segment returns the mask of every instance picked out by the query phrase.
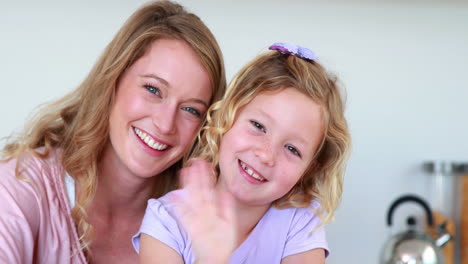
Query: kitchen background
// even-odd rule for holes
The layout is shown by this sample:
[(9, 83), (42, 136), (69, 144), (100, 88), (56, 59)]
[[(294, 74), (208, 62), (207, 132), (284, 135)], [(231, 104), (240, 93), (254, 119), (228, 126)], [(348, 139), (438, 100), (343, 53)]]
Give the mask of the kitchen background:
[[(318, 54), (320, 61), (340, 77), (348, 92), (347, 115), (353, 138), (353, 150), (345, 178), (343, 201), (336, 215), (336, 219), (328, 228), (328, 238), (332, 253), (327, 262), (331, 264), (346, 263), (372, 264), (378, 261), (380, 249), (392, 233), (385, 225), (385, 217), (389, 204), (401, 194), (414, 193), (432, 203), (434, 199), (434, 178), (421, 169), (422, 163), (429, 160), (468, 161), (468, 1), (339, 1), (281, 0), (196, 1), (185, 0), (180, 2), (197, 14), (208, 24), (219, 41), (225, 56), (228, 79), (247, 61), (267, 48), (270, 43), (281, 41), (297, 43), (310, 48)], [(26, 119), (38, 104), (60, 97), (80, 83), (104, 48), (128, 16), (145, 1), (140, 0), (68, 1), (33, 0), (15, 1), (0, 0), (0, 114), (0, 137), (6, 136), (22, 127)], [(418, 206), (409, 204), (396, 213), (394, 219), (397, 225), (392, 232), (399, 231), (409, 210), (421, 216), (423, 212)]]

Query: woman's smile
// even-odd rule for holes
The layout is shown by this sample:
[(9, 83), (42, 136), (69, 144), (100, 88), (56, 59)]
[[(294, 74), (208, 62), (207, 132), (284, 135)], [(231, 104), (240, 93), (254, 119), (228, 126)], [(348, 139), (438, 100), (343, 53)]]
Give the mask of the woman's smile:
[(159, 39), (150, 46), (144, 55), (125, 71), (118, 83), (116, 95), (109, 122), (109, 131), (111, 146), (110, 150), (118, 157), (115, 161), (119, 163), (115, 167), (126, 168), (131, 174), (146, 177), (150, 177), (160, 173), (180, 160), (190, 146), (200, 126), (211, 97), (211, 85), (209, 75), (190, 46), (182, 40), (166, 39)]
[(143, 143), (146, 147), (145, 150), (149, 150), (150, 152), (149, 151), (150, 154), (159, 155), (163, 154), (166, 150), (170, 149), (172, 147), (168, 144), (165, 144), (160, 140), (153, 136), (135, 127), (132, 127), (135, 134), (139, 140), (139, 142)]

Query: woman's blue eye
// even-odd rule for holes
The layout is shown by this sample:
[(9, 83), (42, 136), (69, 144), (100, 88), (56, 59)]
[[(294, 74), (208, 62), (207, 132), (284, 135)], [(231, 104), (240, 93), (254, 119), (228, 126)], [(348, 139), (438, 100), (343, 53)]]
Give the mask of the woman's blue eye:
[(266, 130), (263, 125), (258, 122), (257, 122), (253, 120), (249, 121), (258, 129), (263, 132), (266, 132)]
[(150, 92), (156, 95), (160, 95), (160, 90), (157, 88), (151, 85), (144, 85), (145, 88)]
[(201, 113), (197, 110), (195, 108), (189, 107), (185, 107), (181, 108), (185, 111), (186, 111), (198, 117), (202, 116), (201, 115)]
[(286, 145), (285, 147), (291, 152), (295, 155), (301, 157), (301, 155), (298, 150), (294, 147), (290, 145)]

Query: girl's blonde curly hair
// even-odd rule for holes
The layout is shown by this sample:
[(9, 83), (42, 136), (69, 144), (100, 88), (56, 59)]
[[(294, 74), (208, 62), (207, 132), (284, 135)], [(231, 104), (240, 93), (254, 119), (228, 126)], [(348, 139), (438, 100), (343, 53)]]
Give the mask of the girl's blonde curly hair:
[(295, 56), (274, 51), (270, 51), (256, 58), (245, 66), (232, 80), (223, 99), (212, 105), (208, 112), (207, 121), (199, 138), (199, 143), (194, 149), (191, 156), (201, 158), (212, 162), (218, 169), (219, 147), (223, 136), (232, 126), (240, 109), (247, 104), (258, 94), (267, 91), (275, 91), (291, 87), (298, 90), (309, 97), (321, 106), (324, 125), (324, 133), (322, 142), (312, 162), (297, 184), (283, 197), (273, 203), (277, 208), (296, 207), (308, 207), (313, 200), (318, 200), (321, 205), (318, 213), (325, 223), (333, 219), (334, 212), (341, 199), (343, 186), (343, 176), (350, 146), (350, 136), (344, 113), (344, 100), (337, 82), (337, 78), (328, 73), (317, 61), (306, 60)]

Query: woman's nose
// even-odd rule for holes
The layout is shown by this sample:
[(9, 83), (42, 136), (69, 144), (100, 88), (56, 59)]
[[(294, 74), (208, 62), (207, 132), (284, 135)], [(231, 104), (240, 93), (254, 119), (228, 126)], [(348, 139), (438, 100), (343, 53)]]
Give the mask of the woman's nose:
[(178, 108), (176, 105), (165, 104), (160, 107), (160, 109), (153, 114), (153, 123), (157, 128), (160, 133), (165, 134), (173, 134), (176, 130), (176, 123)]

